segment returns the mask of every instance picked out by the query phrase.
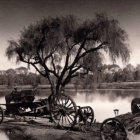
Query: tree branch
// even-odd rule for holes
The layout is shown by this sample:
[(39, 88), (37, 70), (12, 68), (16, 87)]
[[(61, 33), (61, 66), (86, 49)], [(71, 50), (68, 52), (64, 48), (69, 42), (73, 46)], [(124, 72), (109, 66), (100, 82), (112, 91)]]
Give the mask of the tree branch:
[[(78, 53), (76, 57), (75, 58), (75, 59), (72, 64), (68, 67), (69, 71), (69, 73), (67, 77), (65, 79), (62, 84), (64, 85), (73, 77), (77, 76), (77, 74), (73, 74), (82, 67), (81, 65), (76, 68), (77, 69), (72, 70), (72, 69), (77, 62), (83, 57), (89, 53), (92, 52), (96, 51), (102, 48), (103, 48), (103, 46), (108, 44), (108, 42), (104, 42), (99, 45), (98, 47), (90, 49), (86, 51), (82, 54), (79, 56), (80, 52), (82, 51), (80, 51), (83, 47), (85, 43), (83, 41), (83, 43), (80, 47), (78, 51), (79, 54)], [(87, 72), (89, 71), (85, 72), (85, 74), (89, 73)], [(84, 73), (83, 74), (84, 76)]]
[[(69, 54), (72, 49), (77, 43), (71, 47), (72, 48), (68, 50), (66, 58), (65, 65), (58, 80), (57, 83), (56, 89), (59, 88), (60, 84), (62, 84), (65, 82), (62, 83), (62, 80), (67, 70), (68, 71), (69, 69), (69, 73), (72, 73), (72, 69), (75, 64), (75, 63), (81, 52), (83, 47), (84, 47), (85, 43), (86, 43), (86, 39), (85, 39), (79, 48), (76, 56), (75, 59), (71, 65), (69, 67), (68, 64), (69, 58), (70, 54)], [(64, 81), (67, 80), (66, 78)]]
[(47, 59), (51, 57), (52, 57), (52, 56), (55, 51), (55, 49), (49, 53), (44, 59), (44, 63), (46, 63)]
[(55, 69), (54, 59), (52, 55), (51, 57), (52, 61), (51, 62), (54, 70), (53, 70), (56, 74), (56, 67)]
[(79, 65), (78, 67), (72, 70), (72, 73), (74, 73), (80, 69), (81, 67), (82, 69), (82, 65)]
[(80, 59), (86, 55), (87, 54), (91, 52), (94, 52), (102, 48), (106, 45), (108, 44), (108, 42), (105, 42), (101, 43), (98, 47), (94, 48), (92, 48), (86, 51), (82, 54), (79, 56), (78, 60), (79, 62), (79, 58)]
[(74, 66), (78, 61), (79, 56), (82, 50), (82, 49), (84, 46), (86, 42), (86, 39), (85, 39), (79, 48), (75, 58), (73, 62), (67, 69), (72, 69)]
[[(49, 73), (53, 73), (56, 77), (56, 78), (60, 78), (59, 77), (55, 71), (49, 69), (46, 64), (41, 58), (38, 51), (36, 51), (40, 64), (44, 67), (45, 70), (47, 75), (49, 75)], [(51, 56), (50, 55), (50, 57), (51, 57)]]
[(37, 72), (43, 76), (44, 77), (49, 77), (47, 75), (42, 73), (37, 67), (35, 64), (31, 63), (30, 63), (37, 71)]
[(68, 67), (70, 55), (70, 53), (74, 46), (78, 44), (76, 43), (74, 44), (70, 47), (69, 48), (67, 52), (65, 64), (62, 71), (60, 76), (57, 82), (56, 90), (57, 89), (58, 89), (61, 84), (62, 84), (62, 80), (65, 74), (68, 69), (67, 70)]

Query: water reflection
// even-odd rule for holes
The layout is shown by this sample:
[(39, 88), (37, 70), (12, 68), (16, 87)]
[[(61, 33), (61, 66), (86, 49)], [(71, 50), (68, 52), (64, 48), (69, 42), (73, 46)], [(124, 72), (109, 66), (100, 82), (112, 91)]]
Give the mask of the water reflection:
[(83, 106), (87, 106), (87, 105), (92, 107), (95, 113), (95, 117), (97, 121), (101, 122), (105, 119), (107, 118), (114, 117), (114, 109), (118, 109), (119, 110), (119, 114), (123, 114), (129, 112), (131, 112), (131, 102), (133, 98), (140, 97), (140, 90), (97, 90), (93, 92), (90, 91), (86, 92), (77, 92), (76, 97), (75, 95), (74, 99), (77, 105)]
[(9, 140), (8, 136), (6, 134), (4, 131), (0, 131), (0, 140)]

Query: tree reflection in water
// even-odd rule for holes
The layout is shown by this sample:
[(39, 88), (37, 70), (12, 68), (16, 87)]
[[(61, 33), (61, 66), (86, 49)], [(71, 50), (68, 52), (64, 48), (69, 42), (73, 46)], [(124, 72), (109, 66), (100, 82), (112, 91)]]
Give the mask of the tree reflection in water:
[(0, 131), (0, 139), (3, 140), (9, 140), (9, 139), (5, 132), (4, 131)]
[(140, 97), (140, 90), (120, 89), (113, 89), (115, 90), (107, 89), (101, 89), (103, 90), (87, 91), (83, 91), (77, 92), (76, 96), (73, 97), (77, 105), (83, 106), (87, 106), (87, 105), (92, 107), (95, 113), (95, 116), (96, 120), (101, 122), (105, 119), (112, 117), (114, 117), (114, 109), (119, 109), (119, 114), (123, 114), (127, 113), (131, 111), (131, 102), (133, 98)]

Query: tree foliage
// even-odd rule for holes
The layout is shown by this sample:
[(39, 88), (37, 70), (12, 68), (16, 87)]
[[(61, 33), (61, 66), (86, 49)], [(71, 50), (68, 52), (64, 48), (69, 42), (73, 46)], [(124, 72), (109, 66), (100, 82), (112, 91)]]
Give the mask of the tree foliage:
[[(123, 61), (127, 61), (129, 57), (129, 51), (127, 43), (126, 45), (127, 36), (126, 32), (121, 28), (118, 21), (112, 18), (107, 17), (105, 14), (97, 14), (93, 20), (87, 20), (83, 21), (78, 19), (75, 17), (70, 15), (65, 17), (60, 17), (52, 18), (50, 17), (40, 20), (35, 23), (30, 25), (21, 32), (19, 40), (16, 41), (12, 40), (9, 41), (9, 45), (7, 49), (6, 54), (9, 59), (15, 57), (17, 62), (21, 61), (26, 63), (34, 67), (40, 74), (48, 79), (51, 85), (52, 89), (52, 93), (59, 93), (60, 89), (70, 82), (71, 79), (78, 76), (76, 72), (83, 69), (84, 73), (82, 74), (87, 74), (90, 70), (94, 71), (100, 66), (102, 58), (102, 50), (107, 51), (114, 62), (119, 56)], [(56, 80), (52, 80), (50, 75), (54, 75)]]

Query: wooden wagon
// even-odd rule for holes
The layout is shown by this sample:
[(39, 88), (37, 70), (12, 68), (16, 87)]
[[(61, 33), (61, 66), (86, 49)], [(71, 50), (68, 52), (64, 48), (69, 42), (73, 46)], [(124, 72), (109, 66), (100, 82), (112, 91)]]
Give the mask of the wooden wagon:
[(11, 100), (5, 104), (0, 104), (2, 106), (6, 106), (6, 110), (3, 110), (1, 106), (0, 109), (0, 123), (2, 123), (4, 117), (8, 117), (11, 113), (14, 116), (27, 116), (42, 117), (48, 118), (49, 120), (62, 127), (67, 127), (65, 126), (72, 127), (78, 123), (83, 123), (87, 125), (91, 125), (94, 119), (94, 113), (93, 109), (89, 106), (84, 107), (76, 106), (76, 105), (72, 98), (67, 95), (63, 94), (57, 95), (52, 95), (47, 98), (38, 100), (39, 101), (34, 101), (34, 97), (35, 95), (33, 91), (31, 90), (23, 90), (19, 92), (13, 94), (13, 96)]

